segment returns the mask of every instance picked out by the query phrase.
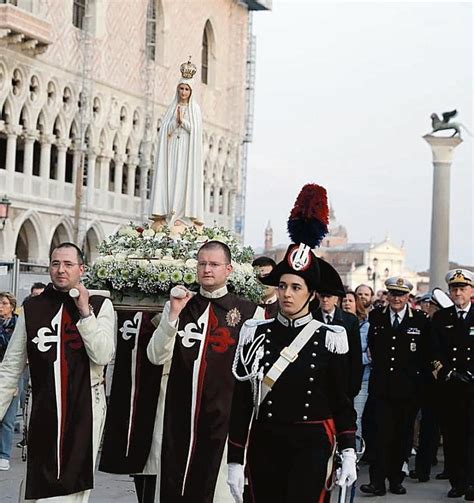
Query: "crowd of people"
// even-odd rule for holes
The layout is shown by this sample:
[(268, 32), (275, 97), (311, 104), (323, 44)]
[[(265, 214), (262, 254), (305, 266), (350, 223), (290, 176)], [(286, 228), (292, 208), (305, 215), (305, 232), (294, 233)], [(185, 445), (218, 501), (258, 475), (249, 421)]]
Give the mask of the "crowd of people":
[[(333, 483), (349, 486), (356, 480), (357, 436), (364, 437), (366, 448), (362, 461), (369, 464), (369, 480), (358, 488), (367, 495), (383, 496), (387, 489), (394, 494), (405, 495), (404, 476), (427, 483), (441, 443), (444, 451), (444, 468), (435, 478), (450, 479), (449, 497), (474, 501), (474, 310), (472, 306), (472, 272), (460, 268), (446, 272), (447, 295), (440, 288), (422, 296), (412, 296), (413, 286), (403, 277), (388, 278), (385, 291), (375, 293), (369, 285), (361, 284), (353, 291), (345, 289), (337, 272), (302, 243), (291, 245), (280, 264), (261, 256), (253, 264), (266, 290), (259, 306), (228, 292), (226, 282), (232, 271), (230, 250), (224, 243), (209, 241), (198, 252), (197, 271), (200, 291), (171, 296), (145, 353), (151, 363), (163, 368), (152, 438), (143, 468), (133, 474), (139, 503), (164, 502), (212, 503), (227, 442), (227, 484), (236, 503), (327, 501)], [(51, 252), (49, 285), (36, 285), (19, 310), (14, 297), (6, 291), (0, 295), (0, 470), (9, 470), (15, 418), (28, 380), (34, 392), (28, 427), (26, 478), (21, 490), (23, 499), (86, 503), (89, 497), (106, 414), (104, 385), (105, 367), (113, 358), (115, 330), (113, 307), (109, 299), (89, 293), (80, 281), (84, 271), (82, 252), (73, 243), (62, 243)], [(340, 452), (340, 467), (332, 477), (335, 447)], [(407, 467), (414, 448), (416, 455), (410, 471)], [(70, 289), (78, 289), (78, 295), (69, 295)]]

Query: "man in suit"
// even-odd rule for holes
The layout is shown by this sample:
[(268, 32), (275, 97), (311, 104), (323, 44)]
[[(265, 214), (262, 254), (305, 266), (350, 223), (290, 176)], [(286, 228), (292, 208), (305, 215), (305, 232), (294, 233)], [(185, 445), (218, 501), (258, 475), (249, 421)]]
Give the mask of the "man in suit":
[(375, 459), (370, 465), (370, 483), (361, 486), (361, 492), (379, 497), (386, 493), (385, 479), (388, 478), (390, 491), (394, 494), (405, 494), (406, 490), (402, 484), (403, 479), (402, 468), (405, 456), (407, 439), (410, 433), (422, 393), (423, 377), (430, 370), (428, 349), (429, 321), (425, 313), (412, 310), (408, 304), (409, 294), (413, 287), (411, 283), (402, 277), (392, 277), (385, 282), (388, 292), (388, 306), (372, 310), (369, 316), (370, 327), (368, 335), (369, 347), (372, 358), (372, 369), (369, 385), (369, 391), (375, 398), (376, 430)]
[(356, 316), (343, 310), (337, 306), (339, 297), (345, 293), (333, 290), (318, 294), (320, 305), (312, 315), (318, 320), (326, 324), (342, 326), (346, 329), (349, 346), (349, 352), (343, 357), (347, 360), (345, 381), (346, 383), (346, 392), (349, 398), (353, 401), (354, 397), (359, 393), (361, 386), (363, 369), (361, 343), (360, 339), (359, 322)]
[(441, 418), (446, 454), (446, 469), (452, 487), (447, 496), (453, 498), (465, 495), (465, 501), (474, 501), (474, 308), (471, 302), (473, 274), (468, 270), (457, 269), (447, 272), (446, 281), (449, 287), (449, 293), (454, 305), (439, 311), (433, 317), (434, 358), (433, 360), (434, 374), (440, 383), (442, 404), (441, 411)]
[[(259, 304), (265, 311), (266, 318), (275, 318), (278, 311), (278, 304), (276, 292), (276, 287), (265, 285), (265, 289), (263, 296)], [(264, 278), (266, 278), (276, 266), (275, 262), (271, 257), (262, 256), (255, 259), (252, 263), (252, 265), (255, 269), (256, 274), (259, 280), (264, 284)]]

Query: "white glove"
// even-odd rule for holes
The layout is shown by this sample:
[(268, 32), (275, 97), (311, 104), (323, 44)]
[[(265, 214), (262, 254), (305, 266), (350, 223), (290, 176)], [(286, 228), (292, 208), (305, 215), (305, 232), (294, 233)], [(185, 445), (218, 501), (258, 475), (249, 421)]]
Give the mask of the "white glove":
[(341, 486), (345, 485), (350, 486), (355, 482), (357, 478), (356, 461), (356, 456), (355, 452), (353, 448), (349, 448), (342, 451), (342, 465), (340, 470), (338, 470), (337, 483), (340, 487)]
[(244, 471), (244, 467), (242, 464), (234, 463), (228, 463), (228, 473), (227, 484), (229, 485), (230, 491), (235, 503), (243, 503), (244, 482), (245, 480)]

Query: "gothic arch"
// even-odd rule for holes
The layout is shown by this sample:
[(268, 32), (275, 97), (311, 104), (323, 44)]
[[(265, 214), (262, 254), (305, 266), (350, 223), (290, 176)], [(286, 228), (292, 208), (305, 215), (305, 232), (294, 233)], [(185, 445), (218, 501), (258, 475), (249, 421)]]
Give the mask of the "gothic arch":
[(64, 242), (72, 242), (72, 227), (68, 221), (64, 217), (58, 225), (57, 225), (49, 239), (50, 245), (49, 250), (49, 254), (51, 254), (52, 250), (60, 244)]
[(94, 221), (87, 231), (83, 241), (82, 248), (84, 255), (86, 264), (90, 264), (94, 262), (99, 255), (97, 248), (98, 244), (103, 240), (104, 234), (99, 223)]
[(203, 30), (201, 50), (201, 82), (208, 85), (213, 86), (215, 82), (216, 54), (216, 39), (213, 24), (210, 19), (207, 19)]
[(34, 262), (38, 262), (41, 258), (41, 251), (43, 248), (44, 238), (41, 230), (43, 227), (41, 223), (41, 219), (35, 211), (31, 210), (23, 214), (23, 218), (14, 226), (19, 229), (15, 241), (15, 254), (21, 261)]

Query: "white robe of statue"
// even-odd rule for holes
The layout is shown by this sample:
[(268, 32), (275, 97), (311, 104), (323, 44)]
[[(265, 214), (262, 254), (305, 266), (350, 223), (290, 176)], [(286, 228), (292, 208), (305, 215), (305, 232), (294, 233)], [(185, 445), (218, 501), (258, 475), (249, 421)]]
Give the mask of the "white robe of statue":
[[(164, 218), (169, 226), (173, 225), (178, 219), (187, 225), (203, 223), (203, 173), (202, 150), (202, 120), (200, 108), (193, 98), (193, 80), (183, 78), (178, 82), (178, 86), (182, 83), (186, 84), (192, 89), (187, 105), (179, 105), (177, 90), (173, 102), (168, 108), (163, 118), (159, 136), (157, 156), (151, 198), (151, 216)], [(181, 110), (182, 124), (178, 125), (177, 116), (179, 106)]]

